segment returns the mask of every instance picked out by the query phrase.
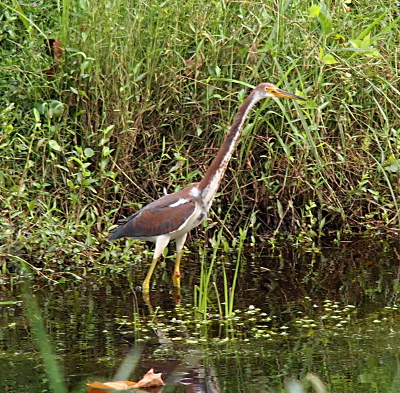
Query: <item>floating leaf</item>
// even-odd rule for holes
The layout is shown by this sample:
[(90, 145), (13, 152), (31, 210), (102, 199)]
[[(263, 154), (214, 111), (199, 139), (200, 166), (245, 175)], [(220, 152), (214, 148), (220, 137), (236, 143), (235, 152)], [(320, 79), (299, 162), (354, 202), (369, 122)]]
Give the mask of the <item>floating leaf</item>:
[(152, 387), (163, 386), (164, 383), (161, 377), (162, 373), (154, 373), (154, 369), (150, 369), (139, 382), (126, 381), (122, 381), (106, 382), (104, 383), (96, 381), (91, 383), (87, 383), (87, 391), (90, 393), (96, 393), (100, 391), (105, 391), (109, 392), (113, 390), (127, 390), (143, 388)]
[(150, 369), (144, 376), (136, 385), (135, 388), (139, 388), (156, 386), (160, 386), (164, 385), (164, 383), (162, 379), (162, 373), (154, 373), (154, 369)]
[(135, 385), (136, 385), (136, 382), (128, 381), (123, 381), (107, 382), (103, 383), (96, 381), (95, 382), (87, 384), (87, 389), (89, 393), (95, 393), (99, 391), (123, 390), (127, 390), (131, 388)]

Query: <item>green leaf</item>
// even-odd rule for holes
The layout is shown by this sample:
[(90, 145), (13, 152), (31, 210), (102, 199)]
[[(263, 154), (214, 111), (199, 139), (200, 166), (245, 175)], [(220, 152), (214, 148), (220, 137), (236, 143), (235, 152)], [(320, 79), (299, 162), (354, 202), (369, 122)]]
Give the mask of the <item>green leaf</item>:
[(85, 148), (84, 153), (85, 156), (89, 158), (93, 156), (94, 154), (94, 153), (93, 149), (89, 148)]
[(396, 173), (399, 171), (400, 167), (400, 163), (397, 161), (396, 161), (392, 163), (388, 166), (385, 166), (384, 169), (389, 172)]
[(309, 17), (313, 18), (317, 17), (320, 13), (321, 11), (321, 7), (316, 5), (312, 5), (309, 9)]
[(386, 10), (383, 14), (382, 14), (377, 18), (359, 34), (360, 35), (355, 38), (360, 40), (362, 39), (366, 36), (370, 34), (370, 32), (376, 24), (377, 24), (386, 16), (387, 12)]
[(85, 91), (81, 90), (79, 91), (79, 95), (85, 97), (85, 98), (89, 98), (86, 93)]
[(338, 63), (334, 57), (333, 55), (329, 54), (322, 56), (322, 61), (326, 64), (330, 65), (333, 64)]
[(389, 32), (395, 27), (398, 22), (400, 22), (400, 17), (397, 17), (392, 23), (376, 35), (375, 35), (371, 41), (373, 43), (382, 35), (383, 35)]
[(57, 141), (53, 140), (49, 140), (49, 145), (52, 149), (57, 151), (61, 151), (61, 148)]
[(278, 214), (281, 220), (284, 216), (283, 207), (280, 201), (278, 200), (277, 199), (277, 204)]
[(64, 111), (64, 108), (63, 103), (57, 100), (52, 100), (49, 105), (51, 114), (50, 118), (57, 118), (61, 117)]
[(33, 111), (36, 123), (39, 123), (40, 121), (40, 114), (37, 108), (33, 108)]
[(87, 60), (86, 60), (82, 62), (80, 66), (81, 71), (82, 73), (87, 69), (89, 68), (90, 62)]
[(368, 34), (361, 40), (362, 39), (358, 39), (350, 40), (350, 42), (354, 47), (364, 49), (369, 49), (371, 45), (370, 35)]
[(332, 33), (333, 27), (331, 19), (325, 15), (321, 13), (320, 12), (319, 18), (321, 25), (321, 29), (324, 34), (327, 35), (331, 33)]
[(81, 8), (84, 12), (87, 12), (89, 8), (88, 5), (88, 3), (86, 1), (82, 0), (80, 0), (79, 3), (79, 4)]
[(36, 203), (35, 200), (31, 200), (33, 201), (27, 202), (27, 205), (29, 212), (32, 212), (34, 209)]
[(13, 0), (12, 2), (15, 9), (26, 29), (28, 32), (30, 29), (30, 25), (29, 20), (24, 13), (22, 8), (20, 4), (17, 0)]
[(102, 152), (104, 157), (106, 157), (114, 151), (114, 149), (110, 149), (109, 147), (105, 146), (103, 148), (103, 152)]
[(145, 72), (141, 74), (135, 78), (135, 82), (138, 82), (142, 80), (147, 74), (147, 72)]
[[(369, 34), (362, 39), (357, 39), (351, 40), (349, 41), (352, 46), (353, 46), (353, 50), (356, 50), (366, 55), (367, 56), (379, 56), (379, 53), (377, 49), (372, 47), (372, 44), (371, 39)], [(348, 50), (350, 49), (352, 48), (348, 48)]]

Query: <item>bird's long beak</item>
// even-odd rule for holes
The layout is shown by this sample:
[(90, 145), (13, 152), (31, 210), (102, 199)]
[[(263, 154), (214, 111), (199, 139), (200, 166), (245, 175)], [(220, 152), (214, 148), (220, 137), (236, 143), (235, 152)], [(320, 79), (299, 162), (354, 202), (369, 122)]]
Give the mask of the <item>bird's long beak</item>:
[(276, 88), (273, 93), (276, 97), (283, 98), (295, 99), (305, 101), (307, 101), (308, 100), (302, 97), (285, 91), (278, 88)]

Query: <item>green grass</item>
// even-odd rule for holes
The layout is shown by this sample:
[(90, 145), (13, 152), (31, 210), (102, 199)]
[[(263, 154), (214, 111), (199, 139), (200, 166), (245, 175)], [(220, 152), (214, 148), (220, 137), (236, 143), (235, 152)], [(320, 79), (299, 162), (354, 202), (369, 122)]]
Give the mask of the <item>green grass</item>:
[[(342, 2), (311, 3), (299, 1), (273, 3), (213, 1), (127, 2), (122, 0), (109, 2), (71, 0), (51, 4), (47, 2), (0, 4), (1, 29), (0, 110), (0, 251), (7, 266), (14, 264), (8, 255), (18, 255), (40, 267), (51, 268), (60, 265), (79, 268), (132, 257), (127, 248), (104, 242), (108, 229), (117, 216), (125, 216), (163, 194), (163, 186), (170, 192), (200, 179), (220, 145), (240, 103), (254, 86), (263, 81), (272, 82), (292, 92), (306, 95), (310, 100), (305, 104), (270, 100), (260, 104), (252, 114), (237, 152), (228, 170), (210, 217), (217, 224), (207, 230), (207, 237), (224, 225), (224, 235), (233, 246), (244, 232), (248, 240), (257, 242), (257, 235), (272, 234), (272, 241), (290, 235), (294, 241), (311, 243), (324, 236), (362, 231), (385, 232), (396, 231), (399, 225), (400, 116), (397, 81), (398, 9), (384, 1), (350, 3), (348, 11)], [(47, 55), (45, 41), (48, 37), (62, 40), (63, 59), (51, 78), (44, 72), (54, 64), (54, 59)]]

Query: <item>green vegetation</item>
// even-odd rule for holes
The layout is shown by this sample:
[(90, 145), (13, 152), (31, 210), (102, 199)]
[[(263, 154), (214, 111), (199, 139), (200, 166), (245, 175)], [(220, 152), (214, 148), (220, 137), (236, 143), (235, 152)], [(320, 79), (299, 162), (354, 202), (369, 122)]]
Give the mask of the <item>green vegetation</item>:
[[(398, 9), (386, 1), (305, 2), (300, 0), (276, 2), (184, 1), (158, 2), (110, 0), (46, 2), (42, 0), (35, 3), (0, 2), (0, 89), (0, 250), (6, 272), (16, 255), (40, 269), (63, 265), (63, 269), (84, 272), (88, 265), (117, 260), (132, 260), (135, 250), (120, 243), (111, 246), (104, 241), (116, 215), (125, 216), (162, 194), (164, 187), (170, 192), (199, 179), (219, 146), (239, 104), (252, 86), (267, 80), (310, 99), (306, 104), (268, 100), (256, 109), (244, 131), (244, 138), (230, 166), (206, 230), (206, 237), (218, 237), (221, 216), (224, 223), (224, 241), (231, 247), (242, 243), (242, 235), (256, 243), (256, 235), (273, 232), (272, 240), (290, 234), (296, 241), (307, 242), (332, 233), (338, 239), (343, 232), (396, 230), (400, 222), (399, 198), (400, 148), (400, 109), (398, 103)], [(61, 40), (62, 56), (53, 44), (49, 39)]]

